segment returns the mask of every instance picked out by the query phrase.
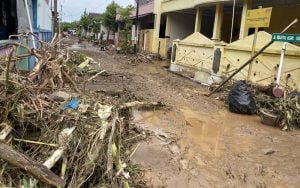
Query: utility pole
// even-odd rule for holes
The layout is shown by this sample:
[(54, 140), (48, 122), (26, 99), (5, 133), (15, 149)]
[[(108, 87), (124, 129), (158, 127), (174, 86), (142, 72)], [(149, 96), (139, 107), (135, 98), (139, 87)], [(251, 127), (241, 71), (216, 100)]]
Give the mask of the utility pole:
[(53, 17), (54, 23), (54, 29), (53, 27), (54, 33), (53, 34), (57, 33), (58, 35), (58, 4), (57, 0), (54, 0), (54, 14), (53, 15), (54, 19)]
[(61, 3), (61, 21), (62, 23), (63, 15), (63, 11), (62, 13), (63, 9), (62, 7), (63, 7)]
[(134, 45), (134, 52), (136, 55), (137, 51), (138, 37), (138, 23), (139, 17), (138, 19), (139, 11), (139, 0), (136, 0), (137, 5), (136, 9), (136, 13), (135, 26), (135, 35), (134, 42), (135, 40)]
[(62, 11), (62, 5), (61, 3), (60, 12), (60, 20), (58, 17), (59, 23), (58, 21), (59, 26), (59, 30), (58, 28), (59, 33), (61, 33), (61, 25), (63, 17), (62, 16), (63, 12)]

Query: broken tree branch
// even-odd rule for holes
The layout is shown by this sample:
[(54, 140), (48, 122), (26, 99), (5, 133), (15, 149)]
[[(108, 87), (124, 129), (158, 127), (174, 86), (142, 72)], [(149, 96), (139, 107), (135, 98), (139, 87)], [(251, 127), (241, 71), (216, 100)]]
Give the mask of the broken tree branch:
[(15, 48), (13, 47), (10, 52), (6, 67), (5, 83), (5, 86), (6, 98), (8, 94), (9, 80), (10, 64), (12, 59), (13, 53), (15, 50)]
[(146, 102), (134, 101), (132, 102), (124, 103), (124, 104), (120, 106), (120, 109), (130, 108), (137, 107), (147, 107), (160, 106), (158, 107), (166, 106), (160, 102)]
[(99, 72), (93, 76), (86, 80), (88, 81), (85, 82), (89, 82), (94, 79), (101, 74), (105, 72), (106, 72), (106, 70), (102, 70), (104, 71)]
[(76, 92), (81, 93), (76, 84), (68, 74), (63, 70), (62, 71), (63, 77), (64, 75), (71, 84)]
[(0, 158), (7, 162), (20, 168), (24, 170), (32, 175), (39, 180), (50, 185), (55, 186), (63, 186), (65, 185), (65, 181), (48, 169), (44, 166), (33, 160), (27, 156), (15, 150), (5, 143), (4, 143), (0, 141)]

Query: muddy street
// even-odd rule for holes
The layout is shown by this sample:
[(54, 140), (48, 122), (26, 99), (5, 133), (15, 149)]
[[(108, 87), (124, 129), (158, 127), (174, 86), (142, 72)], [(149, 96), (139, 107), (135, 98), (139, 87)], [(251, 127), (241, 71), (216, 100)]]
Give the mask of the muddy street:
[(296, 187), (300, 185), (300, 131), (285, 132), (275, 128), (261, 124), (258, 116), (240, 115), (229, 112), (228, 108), (224, 103), (213, 96), (209, 98), (202, 94), (208, 91), (208, 88), (169, 72), (167, 68), (169, 63), (165, 61), (158, 61), (151, 63), (129, 64), (130, 55), (115, 54), (108, 51), (101, 51), (87, 42), (77, 44), (75, 40), (70, 42), (72, 50), (81, 52), (91, 57), (100, 64), (102, 70), (106, 70), (107, 74), (100, 76), (86, 87), (95, 91), (112, 92), (129, 91), (138, 99), (142, 99), (149, 102), (154, 101), (160, 101), (172, 108), (168, 110), (156, 110), (152, 111), (137, 109), (133, 111), (133, 123), (153, 133), (146, 139), (136, 144), (133, 148), (132, 163), (139, 165), (144, 171), (144, 177), (149, 187), (168, 187), (172, 188), (179, 187), (265, 187)]

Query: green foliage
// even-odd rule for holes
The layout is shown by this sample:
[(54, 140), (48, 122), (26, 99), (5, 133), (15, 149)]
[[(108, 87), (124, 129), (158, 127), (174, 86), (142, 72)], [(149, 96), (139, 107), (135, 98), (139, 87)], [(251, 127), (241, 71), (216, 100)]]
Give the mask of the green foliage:
[(117, 27), (116, 18), (116, 8), (119, 8), (120, 7), (116, 2), (112, 1), (113, 2), (109, 4), (106, 8), (106, 10), (104, 14), (103, 15), (103, 24), (107, 27), (108, 27), (109, 30), (116, 31)]
[(62, 31), (68, 31), (70, 29), (76, 29), (78, 25), (78, 23), (76, 22), (62, 22), (61, 25)]
[(133, 12), (134, 7), (131, 5), (129, 5), (125, 8), (120, 8), (120, 15), (121, 21), (125, 23), (125, 28), (126, 26), (125, 30), (127, 29), (131, 29), (132, 24), (133, 22), (131, 18), (130, 17), (132, 10)]
[(123, 53), (129, 53), (132, 51), (131, 38), (131, 30), (133, 22), (131, 18), (130, 17), (131, 13), (134, 8), (134, 7), (130, 5), (125, 8), (121, 8), (120, 11), (120, 18), (123, 23), (124, 23), (124, 27), (120, 33), (124, 36), (124, 40), (121, 43), (121, 48)]
[(103, 15), (96, 17), (92, 19), (92, 25), (94, 32), (98, 33), (100, 30), (101, 24), (103, 21), (103, 16), (101, 16)]
[(86, 56), (85, 54), (80, 53), (76, 53), (74, 59), (73, 63), (74, 61), (74, 63), (79, 65), (81, 63), (85, 61), (87, 57)]
[(85, 11), (84, 13), (81, 17), (80, 21), (80, 25), (84, 28), (87, 29), (88, 27), (92, 22), (92, 21), (88, 15), (87, 15)]

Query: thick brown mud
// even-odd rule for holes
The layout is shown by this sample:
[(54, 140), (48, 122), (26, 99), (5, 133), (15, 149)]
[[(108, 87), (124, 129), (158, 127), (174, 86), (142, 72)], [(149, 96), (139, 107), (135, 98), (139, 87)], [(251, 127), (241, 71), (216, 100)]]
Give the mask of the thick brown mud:
[(156, 62), (152, 64), (129, 65), (128, 61), (129, 55), (119, 55), (103, 52), (98, 48), (82, 42), (74, 48), (92, 57), (101, 64), (101, 68), (106, 70), (107, 74), (99, 77), (88, 87), (96, 91), (113, 92), (129, 92), (137, 98), (146, 101), (161, 101), (170, 106), (171, 110), (142, 111), (138, 110), (134, 111), (134, 123), (152, 132), (150, 137), (134, 146), (132, 150), (137, 148), (132, 157), (132, 162), (145, 169), (145, 178), (149, 187), (158, 187), (181, 188), (189, 187), (193, 188), (204, 187), (256, 187), (260, 188), (269, 187), (299, 187), (300, 183), (300, 129), (292, 132), (285, 132), (277, 128), (261, 124), (258, 116), (252, 116), (229, 113), (227, 106), (213, 97), (207, 98), (202, 94), (208, 91), (207, 88), (167, 71), (165, 67), (167, 62)]
[[(139, 146), (136, 153), (133, 157), (133, 161), (146, 167), (149, 168), (148, 177), (153, 187), (267, 187), (296, 187), (300, 183), (299, 169), (300, 159), (299, 142), (300, 134), (298, 130), (291, 133), (281, 131), (276, 128), (266, 126), (261, 124), (259, 118), (255, 116), (247, 116), (234, 114), (223, 110), (214, 113), (210, 113), (192, 110), (188, 107), (184, 107), (177, 113), (170, 111), (134, 111), (135, 123), (140, 125), (158, 134), (168, 135), (164, 142), (156, 136)], [(174, 142), (169, 142), (169, 137), (173, 138)]]

